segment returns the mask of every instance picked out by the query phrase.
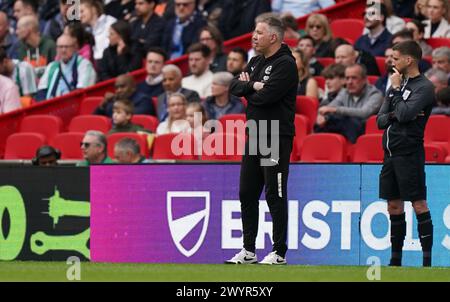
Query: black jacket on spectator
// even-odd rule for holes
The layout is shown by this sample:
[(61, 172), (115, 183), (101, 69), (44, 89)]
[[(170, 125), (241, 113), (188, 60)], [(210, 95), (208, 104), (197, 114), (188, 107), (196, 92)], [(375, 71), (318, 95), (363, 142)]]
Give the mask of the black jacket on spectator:
[(143, 62), (142, 56), (140, 50), (139, 52), (135, 46), (131, 49), (126, 49), (124, 53), (120, 55), (117, 52), (117, 46), (110, 46), (104, 50), (103, 56), (98, 65), (98, 80), (102, 81), (113, 78), (122, 74), (138, 69), (142, 68)]
[(271, 11), (271, 0), (224, 0), (223, 8), (219, 22), (219, 28), (223, 35), (225, 40), (248, 33), (254, 30), (255, 26), (255, 18), (260, 14)]
[(219, 54), (217, 54), (210, 65), (210, 69), (213, 73), (222, 71), (226, 71), (227, 59), (227, 55), (223, 53)]
[[(199, 32), (201, 28), (208, 24), (206, 21), (199, 13), (195, 12), (190, 21), (184, 28), (183, 30), (181, 39), (184, 53), (185, 53), (190, 45), (198, 41)], [(167, 21), (166, 25), (162, 39), (162, 47), (168, 52), (169, 56), (173, 51), (173, 35), (177, 19), (176, 17)]]
[(131, 36), (132, 40), (139, 44), (140, 49), (142, 50), (144, 56), (148, 48), (155, 46), (161, 46), (162, 41), (163, 37), (163, 33), (165, 29), (166, 23), (164, 19), (154, 13), (145, 25), (141, 19), (134, 20), (131, 24)]
[(162, 84), (163, 83), (160, 83), (152, 85), (148, 84), (145, 80), (137, 85), (137, 92), (143, 93), (144, 94), (151, 98), (153, 97), (157, 97), (159, 95), (164, 92), (164, 90)]
[(106, 14), (114, 17), (119, 20), (124, 20), (124, 17), (128, 14), (134, 12), (135, 2), (133, 0), (129, 2), (124, 5), (121, 2), (121, 0), (114, 0), (110, 2), (105, 6), (105, 12)]
[(394, 14), (399, 17), (404, 18), (404, 17), (408, 18), (412, 18), (414, 14), (414, 8), (416, 1), (417, 0), (392, 0), (392, 5), (394, 10)]
[(365, 51), (359, 50), (359, 54), (356, 60), (356, 63), (363, 65), (366, 67), (368, 76), (369, 75), (380, 76), (380, 72), (378, 68), (378, 66), (374, 57), (369, 53)]
[(317, 45), (317, 47), (315, 53), (315, 57), (334, 57), (334, 55), (333, 51), (331, 47), (331, 40), (329, 41), (324, 41)]

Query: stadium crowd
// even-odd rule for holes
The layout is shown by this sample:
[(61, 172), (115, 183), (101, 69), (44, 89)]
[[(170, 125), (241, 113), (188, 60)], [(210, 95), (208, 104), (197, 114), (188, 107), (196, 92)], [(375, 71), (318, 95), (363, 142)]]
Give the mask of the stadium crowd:
[[(419, 67), (434, 84), (438, 98), (433, 113), (450, 115), (450, 39), (442, 46), (427, 45), (429, 38), (450, 38), (449, 3), (444, 0), (409, 1), (387, 0), (368, 1), (362, 20), (361, 35), (355, 39), (335, 35), (327, 16), (313, 12), (334, 5), (334, 0), (300, 0), (296, 1), (268, 0), (81, 0), (79, 8), (76, 1), (58, 0), (0, 0), (0, 114), (27, 107), (115, 77), (115, 91), (106, 94), (92, 114), (102, 115), (112, 119), (113, 127), (107, 135), (118, 132), (145, 132), (158, 135), (162, 134), (195, 131), (188, 117), (199, 111), (208, 119), (216, 120), (227, 114), (240, 114), (245, 112), (245, 101), (229, 93), (230, 81), (244, 70), (255, 51), (235, 47), (226, 53), (223, 46), (224, 41), (253, 31), (255, 18), (262, 13), (273, 12), (280, 15), (285, 25), (285, 41), (291, 48), (296, 61), (300, 81), (297, 94), (318, 99), (319, 107), (312, 123), (314, 132), (331, 132), (341, 134), (353, 143), (363, 134), (367, 120), (380, 110), (384, 95), (390, 86), (389, 75), (392, 71), (392, 46), (406, 40), (415, 40), (421, 47), (424, 55)], [(118, 156), (121, 162), (142, 162), (137, 145), (125, 139), (119, 146)], [(154, 132), (130, 123), (133, 115), (153, 115), (160, 123)], [(105, 155), (106, 139), (96, 132), (90, 132), (85, 136), (92, 140), (82, 145), (83, 152), (92, 144), (104, 145), (99, 152)], [(184, 75), (178, 66), (164, 62), (186, 54), (188, 55), (189, 74)], [(144, 67), (148, 75), (142, 83), (136, 83), (128, 73)], [(298, 28), (296, 18), (309, 15), (305, 28)], [(107, 156), (97, 156), (91, 162), (110, 160)], [(211, 133), (211, 128), (203, 127), (202, 132)], [(86, 164), (91, 161), (85, 153)]]

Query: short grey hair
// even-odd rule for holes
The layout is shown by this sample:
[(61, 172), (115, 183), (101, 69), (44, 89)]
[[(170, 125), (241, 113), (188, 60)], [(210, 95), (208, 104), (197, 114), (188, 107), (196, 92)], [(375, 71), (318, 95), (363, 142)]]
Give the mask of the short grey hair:
[(367, 69), (365, 65), (356, 63), (354, 64), (352, 64), (346, 67), (345, 69), (353, 68), (355, 67), (359, 67), (361, 72), (360, 73), (361, 77), (363, 78), (367, 78)]
[(124, 151), (128, 150), (132, 152), (135, 155), (137, 155), (141, 153), (140, 146), (139, 144), (135, 139), (127, 137), (124, 137), (117, 142), (114, 147), (119, 149), (120, 150)]
[(433, 50), (432, 55), (433, 58), (444, 57), (446, 57), (449, 62), (450, 62), (450, 48), (446, 46), (442, 46), (444, 47), (440, 47)]
[(425, 74), (425, 76), (429, 79), (434, 76), (440, 83), (445, 84), (447, 83), (448, 79), (447, 74), (443, 71), (439, 69), (435, 68), (431, 68), (433, 69), (429, 69)]
[(101, 144), (103, 147), (104, 145), (104, 153), (106, 153), (107, 149), (107, 141), (106, 137), (101, 131), (93, 130), (88, 130), (85, 134), (85, 136), (91, 136), (95, 137), (99, 144)]
[(162, 71), (162, 73), (171, 72), (175, 72), (178, 77), (182, 77), (182, 72), (180, 68), (176, 65), (172, 64), (168, 64), (168, 65), (163, 66)]
[(255, 24), (262, 23), (266, 23), (269, 27), (269, 29), (277, 35), (279, 41), (283, 41), (284, 38), (285, 26), (281, 18), (278, 14), (272, 13), (268, 12), (270, 13), (264, 13), (257, 16), (255, 20)]
[(229, 86), (234, 77), (233, 76), (230, 72), (215, 72), (213, 76), (212, 82), (223, 86)]

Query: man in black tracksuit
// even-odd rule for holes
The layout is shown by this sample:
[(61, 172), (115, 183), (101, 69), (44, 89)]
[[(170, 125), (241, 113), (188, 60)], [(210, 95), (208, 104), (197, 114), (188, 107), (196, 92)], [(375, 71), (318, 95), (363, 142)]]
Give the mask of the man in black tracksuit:
[[(244, 249), (226, 263), (256, 263), (255, 245), (258, 229), (259, 199), (264, 187), (266, 199), (272, 216), (273, 230), (273, 251), (259, 263), (266, 264), (286, 264), (285, 256), (287, 249), (286, 241), (287, 237), (287, 182), (290, 156), (295, 130), (294, 126), (296, 91), (298, 84), (298, 76), (295, 60), (286, 44), (282, 44), (284, 31), (281, 20), (269, 13), (258, 16), (252, 40), (256, 51), (259, 55), (251, 59), (244, 72), (233, 80), (230, 86), (231, 94), (246, 98), (248, 102), (246, 114), (248, 122), (248, 138), (241, 166), (240, 185), (239, 195), (241, 203)], [(256, 122), (257, 134), (249, 126), (252, 122)], [(270, 127), (272, 123), (280, 123), (276, 130)], [(258, 147), (256, 152), (251, 151), (256, 141)], [(263, 146), (270, 146), (270, 152), (265, 151)], [(267, 121), (267, 127), (262, 126), (264, 122), (260, 121)]]
[(418, 221), (418, 231), (423, 253), (423, 266), (431, 266), (431, 252), (433, 240), (433, 226), (426, 199), (425, 170), (425, 158), (423, 140), (425, 127), (435, 100), (434, 88), (432, 83), (423, 75), (419, 73), (418, 63), (422, 56), (421, 48), (415, 41), (406, 41), (396, 44), (393, 48), (393, 73), (390, 77), (392, 85), (386, 94), (386, 98), (377, 116), (378, 127), (385, 130), (383, 136), (383, 146), (385, 154), (383, 165), (380, 175), (380, 198), (388, 200), (388, 211), (390, 215), (391, 229), (391, 255), (390, 266), (401, 266), (402, 250), (406, 232), (406, 226), (404, 208), (404, 201), (411, 201)]

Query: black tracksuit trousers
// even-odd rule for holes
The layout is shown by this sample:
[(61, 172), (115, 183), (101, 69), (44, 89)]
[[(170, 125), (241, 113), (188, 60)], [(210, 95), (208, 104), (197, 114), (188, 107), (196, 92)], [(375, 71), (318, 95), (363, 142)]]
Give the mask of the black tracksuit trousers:
[[(261, 155), (248, 155), (248, 141), (241, 165), (239, 198), (241, 203), (241, 215), (243, 227), (244, 247), (247, 251), (255, 252), (255, 243), (258, 231), (259, 205), (259, 200), (264, 186), (267, 203), (272, 217), (273, 229), (273, 251), (277, 251), (277, 254), (284, 257), (287, 250), (286, 239), (287, 241), (287, 226), (288, 222), (287, 203), (287, 185), (290, 157), (293, 142), (293, 138), (288, 136), (280, 136), (279, 141), (279, 163), (272, 166), (261, 166)], [(264, 156), (264, 158), (269, 158), (269, 156)]]

